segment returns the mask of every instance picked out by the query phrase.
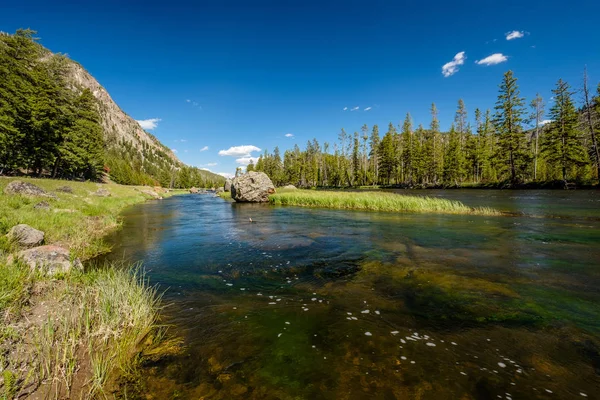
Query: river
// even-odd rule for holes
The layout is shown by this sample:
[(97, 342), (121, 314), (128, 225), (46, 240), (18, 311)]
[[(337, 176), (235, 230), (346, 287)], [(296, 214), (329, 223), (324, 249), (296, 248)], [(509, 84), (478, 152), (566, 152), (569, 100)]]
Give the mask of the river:
[(109, 238), (114, 247), (109, 259), (142, 261), (151, 282), (164, 292), (163, 319), (184, 342), (184, 353), (144, 366), (145, 398), (268, 399), (539, 399), (597, 398), (600, 394), (600, 193), (596, 191), (558, 191), (435, 190), (397, 192), (451, 198), (472, 206), (490, 206), (514, 214), (509, 216), (434, 215), (363, 212), (237, 204), (208, 195), (188, 195), (136, 206), (124, 213), (124, 228)]

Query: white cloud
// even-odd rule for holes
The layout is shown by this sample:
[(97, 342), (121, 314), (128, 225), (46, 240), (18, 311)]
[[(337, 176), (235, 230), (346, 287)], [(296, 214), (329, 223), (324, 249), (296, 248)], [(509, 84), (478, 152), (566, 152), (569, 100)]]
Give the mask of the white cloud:
[(481, 60), (477, 60), (475, 64), (482, 65), (487, 65), (485, 66), (495, 65), (504, 62), (508, 61), (508, 57), (500, 53), (495, 53)]
[(156, 128), (161, 120), (160, 118), (151, 118), (153, 119), (140, 120), (136, 120), (136, 121), (143, 129), (147, 130), (151, 130)]
[(204, 164), (209, 167), (211, 166), (215, 166), (219, 164), (217, 163), (206, 163), (208, 164)]
[(174, 153), (178, 153), (178, 150), (176, 149), (172, 149), (170, 150)]
[(231, 179), (235, 177), (235, 175), (231, 173), (223, 172), (217, 172), (216, 174), (223, 176), (223, 177)]
[(368, 111), (372, 109), (372, 108), (370, 105), (368, 108), (367, 106), (364, 110), (364, 111)]
[(186, 99), (186, 102), (189, 103), (192, 101), (190, 99)]
[(344, 111), (348, 110), (348, 107), (344, 107), (343, 110)]
[(201, 152), (209, 150), (209, 146), (205, 146), (201, 148), (200, 151)]
[(288, 133), (284, 135), (285, 137), (290, 138), (294, 137), (294, 135), (290, 133)]
[(459, 69), (458, 66), (463, 65), (466, 58), (465, 53), (464, 51), (458, 53), (454, 56), (453, 60), (443, 65), (442, 69), (442, 73), (444, 77), (448, 77), (456, 73)]
[(353, 107), (350, 111), (354, 111), (359, 110), (359, 106), (355, 106), (357, 107)]
[(237, 163), (241, 165), (246, 166), (252, 162), (254, 164), (256, 164), (259, 158), (257, 157), (248, 156), (244, 156), (235, 160), (236, 162)]
[(506, 40), (511, 40), (518, 39), (524, 37), (525, 33), (524, 31), (515, 31), (517, 30), (506, 33)]
[(218, 154), (221, 156), (228, 156), (241, 157), (245, 156), (248, 157), (253, 152), (257, 151), (261, 151), (261, 149), (253, 145), (243, 145), (241, 146), (233, 146), (226, 150), (220, 150)]
[(178, 140), (174, 140), (174, 142), (183, 142), (181, 143), (186, 142), (188, 141), (185, 139), (180, 139)]
[(553, 120), (544, 120), (540, 122), (540, 125), (545, 125), (553, 122)]

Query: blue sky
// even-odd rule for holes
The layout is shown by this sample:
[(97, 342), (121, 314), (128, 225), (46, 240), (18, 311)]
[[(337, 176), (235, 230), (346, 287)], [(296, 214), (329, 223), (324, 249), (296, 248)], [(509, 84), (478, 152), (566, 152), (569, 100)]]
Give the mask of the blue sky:
[(600, 14), (600, 2), (591, 0), (553, 1), (418, 1), (402, 3), (398, 1), (188, 1), (155, 2), (151, 1), (36, 1), (3, 3), (0, 10), (0, 30), (10, 32), (25, 26), (38, 31), (44, 45), (81, 63), (107, 90), (124, 111), (137, 120), (150, 120), (145, 123), (162, 142), (175, 150), (183, 162), (221, 173), (233, 173), (236, 167), (262, 150), (279, 146), (282, 152), (297, 143), (303, 148), (308, 139), (333, 143), (342, 127), (351, 133), (366, 125), (378, 124), (384, 133), (389, 122), (400, 124), (409, 111), (416, 123), (429, 124), (430, 102), (436, 102), (443, 130), (450, 127), (459, 97), (464, 99), (471, 119), (475, 108), (493, 107), (503, 72), (512, 68), (528, 101), (538, 92), (549, 102), (550, 91), (560, 77), (579, 89), (585, 64), (593, 87), (600, 81), (600, 31), (596, 17)]

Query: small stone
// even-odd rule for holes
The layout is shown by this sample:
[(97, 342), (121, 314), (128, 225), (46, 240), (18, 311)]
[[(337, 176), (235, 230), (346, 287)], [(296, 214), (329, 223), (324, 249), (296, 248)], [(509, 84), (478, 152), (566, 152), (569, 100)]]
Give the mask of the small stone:
[(365, 336), (372, 336), (372, 333), (370, 332), (365, 332)]
[(12, 227), (9, 231), (7, 235), (9, 240), (13, 240), (21, 246), (26, 247), (31, 247), (40, 245), (43, 241), (45, 236), (44, 232), (36, 229), (28, 225), (24, 224), (20, 224)]

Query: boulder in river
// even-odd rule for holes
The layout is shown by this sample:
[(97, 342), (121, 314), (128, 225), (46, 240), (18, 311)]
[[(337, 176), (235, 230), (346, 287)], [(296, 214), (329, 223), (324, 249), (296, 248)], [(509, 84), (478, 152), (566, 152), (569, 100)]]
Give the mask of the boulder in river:
[(223, 187), (225, 192), (230, 192), (231, 190), (231, 180), (229, 179), (228, 178), (225, 182), (224, 187)]
[[(67, 273), (74, 269), (82, 270), (83, 266), (79, 259), (71, 260), (69, 250), (55, 245), (47, 245), (21, 251), (17, 254), (17, 258), (19, 259), (29, 266), (32, 270), (37, 269), (48, 275), (55, 275), (61, 273)], [(9, 262), (13, 262), (12, 255), (9, 259)]]
[(11, 228), (7, 234), (7, 237), (11, 240), (13, 240), (21, 246), (26, 247), (31, 247), (40, 245), (44, 239), (44, 232), (43, 232), (25, 224), (19, 224)]
[(215, 188), (215, 193), (221, 193), (225, 191), (224, 188), (220, 187), (216, 189)]
[(232, 181), (231, 190), (231, 197), (237, 202), (267, 202), (269, 194), (275, 193), (275, 189), (273, 184), (269, 177), (264, 172), (258, 172), (252, 171), (234, 178)]
[(46, 191), (35, 185), (30, 183), (16, 180), (9, 183), (4, 189), (4, 194), (18, 194), (28, 196), (36, 196), (56, 198), (56, 196), (48, 193)]
[(193, 187), (189, 189), (189, 193), (194, 194), (198, 194), (199, 192), (199, 190), (197, 188)]

